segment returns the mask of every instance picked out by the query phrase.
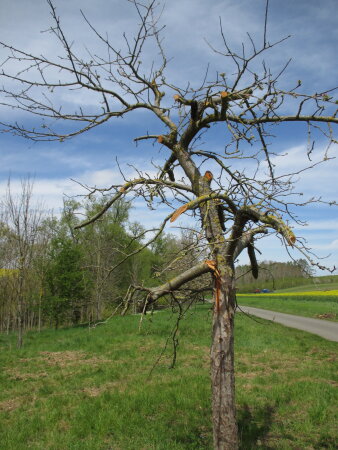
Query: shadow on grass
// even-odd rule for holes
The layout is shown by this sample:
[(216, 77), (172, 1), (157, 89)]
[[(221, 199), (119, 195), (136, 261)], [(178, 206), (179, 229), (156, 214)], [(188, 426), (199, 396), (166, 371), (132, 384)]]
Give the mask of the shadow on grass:
[(323, 449), (337, 449), (337, 442), (338, 442), (336, 438), (331, 436), (324, 436), (320, 438), (317, 444), (314, 448)]
[(245, 450), (261, 448), (269, 449), (271, 447), (264, 445), (264, 441), (271, 427), (273, 420), (273, 416), (276, 408), (270, 405), (265, 405), (260, 408), (256, 408), (251, 411), (248, 405), (244, 404), (238, 411), (238, 425), (240, 441), (240, 449)]

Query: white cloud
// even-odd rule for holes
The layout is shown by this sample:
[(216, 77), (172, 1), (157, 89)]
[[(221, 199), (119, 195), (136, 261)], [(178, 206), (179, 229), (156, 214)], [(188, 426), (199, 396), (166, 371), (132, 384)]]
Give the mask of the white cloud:
[[(327, 220), (309, 220), (306, 226), (303, 227), (299, 226), (295, 226), (296, 231), (297, 230), (301, 230), (306, 232), (315, 230), (318, 231), (329, 231), (338, 232), (338, 219), (331, 219)], [(338, 214), (338, 207), (337, 209), (337, 216)]]
[(76, 180), (84, 183), (90, 187), (96, 187), (99, 189), (104, 189), (109, 187), (113, 184), (118, 184), (123, 182), (122, 176), (117, 170), (111, 169), (103, 169), (101, 170), (91, 171), (87, 171), (79, 176)]
[[(63, 204), (63, 197), (66, 196), (72, 197), (79, 194), (79, 189), (70, 179), (37, 179), (31, 178), (31, 182), (33, 183), (32, 198), (33, 203), (40, 205), (45, 211), (53, 211), (53, 213), (57, 215), (59, 214)], [(11, 194), (15, 197), (20, 195), (22, 191), (21, 183), (20, 179), (11, 178), (10, 182)], [(0, 192), (4, 194), (7, 190), (7, 182), (0, 182)]]
[[(305, 144), (284, 149), (271, 158), (271, 162), (275, 167), (275, 173), (276, 177), (284, 177), (285, 181), (288, 175), (296, 174), (293, 177), (295, 184), (295, 191), (304, 194), (303, 202), (308, 197), (318, 197), (322, 196), (324, 200), (331, 201), (337, 200), (337, 195), (336, 182), (338, 170), (338, 158), (336, 158), (338, 147), (336, 144), (331, 146), (327, 156), (333, 159), (325, 159), (327, 147), (319, 146), (315, 147), (310, 160), (307, 155), (307, 148)], [(267, 171), (267, 165), (264, 161), (261, 173)]]
[[(316, 250), (320, 250), (333, 251), (338, 250), (338, 239), (336, 239), (327, 244), (314, 244), (313, 247)], [(336, 265), (338, 265), (338, 258), (336, 258)]]

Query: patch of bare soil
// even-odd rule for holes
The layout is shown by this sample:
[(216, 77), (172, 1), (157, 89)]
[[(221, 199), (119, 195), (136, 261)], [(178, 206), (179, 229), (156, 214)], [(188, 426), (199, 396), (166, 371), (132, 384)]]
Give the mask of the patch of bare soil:
[[(277, 352), (269, 352), (269, 358), (260, 356), (255, 358), (250, 355), (241, 354), (238, 358), (240, 365), (236, 371), (236, 375), (243, 383), (247, 382), (248, 385), (251, 385), (251, 380), (264, 374), (263, 376), (291, 374), (303, 369), (310, 363), (313, 365), (321, 365), (323, 361), (334, 362), (336, 358), (335, 354), (329, 352), (326, 356), (329, 358), (322, 359), (323, 355), (319, 352), (317, 348), (310, 349), (309, 355), (304, 356), (300, 362), (299, 358), (287, 356)], [(321, 379), (317, 382), (325, 383), (336, 386), (336, 382), (332, 380), (327, 380)], [(316, 381), (315, 379), (309, 378), (303, 381)], [(317, 354), (322, 358), (315, 358)]]
[(62, 419), (58, 424), (57, 426), (59, 431), (62, 432), (68, 431), (70, 428), (70, 424), (64, 420)]
[(335, 353), (330, 353), (329, 359), (328, 357), (327, 360), (329, 362), (336, 362), (337, 358), (337, 354)]
[(9, 412), (14, 410), (20, 407), (21, 406), (21, 402), (20, 398), (13, 398), (15, 399), (11, 399), (5, 400), (0, 402), (0, 411)]
[[(51, 352), (45, 351), (40, 353), (40, 356), (33, 358), (22, 358), (18, 361), (24, 365), (27, 363), (33, 364), (38, 369), (47, 369), (47, 367), (56, 367), (60, 368), (77, 367), (88, 365), (95, 367), (103, 364), (112, 363), (112, 360), (98, 357), (89, 357), (89, 355), (84, 352), (78, 351)], [(29, 372), (23, 367), (18, 366), (14, 368), (8, 368), (6, 371), (11, 379), (20, 381), (35, 380), (49, 376), (49, 373), (44, 370), (38, 370), (35, 372)]]
[[(189, 343), (185, 343), (181, 346), (186, 350), (190, 350), (183, 356), (178, 355), (178, 358), (180, 358), (180, 365), (189, 366), (194, 362), (203, 367), (210, 367), (210, 348), (206, 346), (202, 346), (194, 345)], [(172, 354), (168, 357), (171, 358)]]
[(324, 314), (319, 314), (315, 316), (316, 318), (321, 319), (335, 319), (337, 318), (337, 314), (335, 313), (322, 313)]
[(296, 379), (288, 381), (284, 381), (284, 384), (287, 385), (291, 385), (297, 382), (297, 383), (301, 382), (302, 383), (306, 383), (306, 382), (322, 384), (328, 384), (334, 387), (336, 387), (338, 386), (338, 382), (337, 382), (334, 380), (330, 380), (322, 378), (309, 377), (303, 376), (304, 377), (299, 377)]
[(85, 393), (87, 396), (92, 397), (97, 397), (104, 393), (105, 392), (113, 390), (117, 390), (121, 393), (125, 392), (128, 386), (128, 381), (126, 380), (118, 380), (120, 381), (112, 382), (108, 382), (99, 386), (86, 387), (81, 389), (81, 391)]
[(15, 368), (16, 369), (8, 369), (5, 371), (9, 374), (10, 378), (10, 379), (18, 381), (36, 380), (42, 378), (44, 378), (48, 376), (48, 372), (43, 372), (29, 373), (21, 372)]
[(98, 387), (86, 387), (80, 390), (83, 392), (89, 397), (97, 397), (101, 395), (104, 390), (102, 386)]
[(38, 359), (45, 361), (48, 365), (52, 366), (56, 366), (63, 367), (76, 364), (95, 365), (106, 363), (111, 363), (112, 361), (107, 359), (95, 357), (90, 357), (84, 352), (78, 351), (74, 351), (52, 352), (45, 351), (40, 353), (40, 358)]
[[(337, 359), (337, 353), (333, 352), (328, 352), (322, 353), (324, 352), (320, 349), (316, 347), (314, 347), (307, 353), (309, 353), (309, 355), (319, 354), (317, 355), (323, 357), (323, 360), (330, 362), (335, 362)], [(315, 361), (320, 363), (320, 361), (322, 360), (318, 359)]]
[(294, 357), (286, 356), (279, 352), (271, 351), (267, 352), (263, 350), (263, 353), (259, 355), (255, 356), (246, 354), (239, 355), (238, 360), (245, 366), (249, 369), (257, 370), (257, 372), (265, 372), (268, 370), (273, 371), (281, 369), (285, 370), (296, 367), (299, 362), (299, 358)]

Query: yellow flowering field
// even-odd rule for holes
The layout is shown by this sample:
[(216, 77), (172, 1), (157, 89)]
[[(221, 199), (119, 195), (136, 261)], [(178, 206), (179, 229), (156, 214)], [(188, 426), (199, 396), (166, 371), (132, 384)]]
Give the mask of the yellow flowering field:
[(0, 267), (0, 277), (5, 276), (12, 275), (16, 272), (18, 271), (15, 269), (1, 269)]

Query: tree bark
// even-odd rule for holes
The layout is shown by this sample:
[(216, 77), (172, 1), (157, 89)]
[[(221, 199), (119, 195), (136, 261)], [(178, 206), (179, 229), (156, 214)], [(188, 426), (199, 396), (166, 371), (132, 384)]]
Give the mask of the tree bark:
[(39, 298), (38, 316), (38, 331), (40, 334), (41, 330), (41, 311), (42, 295), (42, 289), (40, 289)]
[(238, 438), (236, 418), (235, 393), (234, 352), (234, 318), (236, 302), (235, 286), (233, 270), (227, 267), (223, 268), (217, 268), (221, 274), (219, 281), (215, 280), (214, 301), (211, 353), (212, 408), (214, 449), (218, 450), (233, 450), (238, 449)]
[(17, 348), (20, 349), (22, 348), (23, 342), (23, 321), (22, 312), (20, 309), (18, 316), (18, 329), (17, 344)]
[(24, 316), (24, 309), (23, 304), (24, 306), (23, 291), (23, 271), (21, 267), (19, 270), (19, 277), (18, 294), (17, 315), (18, 334), (17, 339), (17, 348), (21, 350), (23, 343), (23, 338)]

